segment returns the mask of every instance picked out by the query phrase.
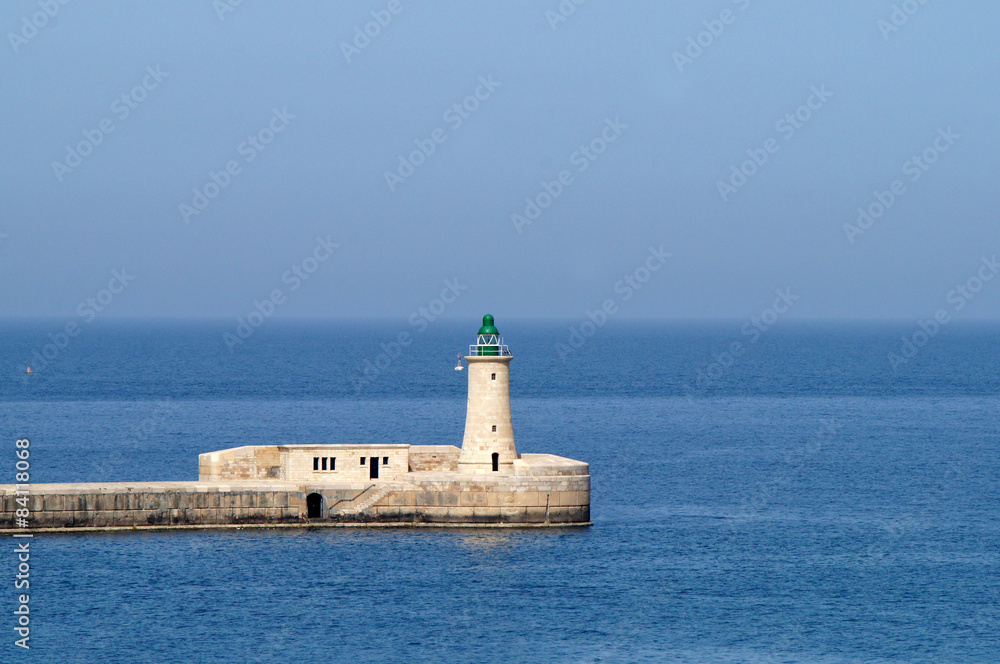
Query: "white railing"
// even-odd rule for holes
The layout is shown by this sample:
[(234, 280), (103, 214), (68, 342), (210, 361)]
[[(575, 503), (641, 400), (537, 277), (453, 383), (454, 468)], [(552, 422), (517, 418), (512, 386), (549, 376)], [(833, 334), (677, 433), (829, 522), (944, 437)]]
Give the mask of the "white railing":
[[(492, 344), (482, 345), (474, 344), (469, 346), (469, 356), (511, 356), (508, 346), (502, 343), (497, 344)], [(484, 348), (496, 349), (496, 353), (488, 353), (480, 352), (480, 349), (486, 349)]]

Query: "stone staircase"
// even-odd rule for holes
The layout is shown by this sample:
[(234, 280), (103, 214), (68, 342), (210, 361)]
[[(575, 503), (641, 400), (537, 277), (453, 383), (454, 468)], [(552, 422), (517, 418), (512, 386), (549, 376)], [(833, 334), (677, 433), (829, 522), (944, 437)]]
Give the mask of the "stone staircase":
[(332, 512), (331, 516), (339, 515), (352, 516), (358, 516), (374, 505), (380, 500), (397, 489), (394, 485), (388, 484), (372, 484), (353, 499)]

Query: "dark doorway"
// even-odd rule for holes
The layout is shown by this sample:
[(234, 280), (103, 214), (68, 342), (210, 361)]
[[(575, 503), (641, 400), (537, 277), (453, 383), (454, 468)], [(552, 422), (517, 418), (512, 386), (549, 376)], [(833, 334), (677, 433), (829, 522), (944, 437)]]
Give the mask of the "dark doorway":
[(379, 475), (379, 457), (371, 457), (369, 465), (370, 475), (370, 479), (378, 479)]
[(492, 470), (497, 473), (499, 469), (499, 453), (492, 453)]
[(322, 504), (323, 500), (321, 495), (317, 493), (311, 493), (306, 497), (308, 518), (322, 518)]

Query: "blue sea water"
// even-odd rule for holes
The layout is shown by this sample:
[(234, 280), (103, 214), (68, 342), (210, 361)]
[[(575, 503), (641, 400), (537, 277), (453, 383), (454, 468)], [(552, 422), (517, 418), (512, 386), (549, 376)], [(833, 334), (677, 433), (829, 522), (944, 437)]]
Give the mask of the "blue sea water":
[[(1, 662), (767, 662), (1000, 662), (1000, 418), (1000, 327), (952, 324), (895, 370), (888, 358), (914, 330), (909, 326), (779, 324), (755, 341), (736, 323), (700, 325), (611, 322), (577, 348), (569, 347), (569, 324), (506, 322), (500, 326), (514, 355), (510, 392), (518, 450), (561, 454), (591, 463), (593, 528), (562, 530), (298, 530), (37, 536), (32, 543), (32, 650), (14, 649), (14, 545), (0, 547), (0, 633)], [(33, 482), (196, 479), (198, 453), (237, 445), (316, 442), (460, 444), (465, 414), (465, 373), (452, 371), (456, 356), (471, 342), (476, 326), (440, 322), (421, 333), (404, 322), (268, 323), (231, 353), (221, 339), (232, 323), (94, 322), (29, 377), (23, 370), (63, 321), (0, 323), (0, 474), (0, 482), (13, 482), (15, 438), (31, 438)], [(392, 359), (378, 356), (401, 331), (413, 340)], [(386, 367), (363, 381), (366, 360)], [(724, 355), (735, 341), (742, 344), (738, 358)]]

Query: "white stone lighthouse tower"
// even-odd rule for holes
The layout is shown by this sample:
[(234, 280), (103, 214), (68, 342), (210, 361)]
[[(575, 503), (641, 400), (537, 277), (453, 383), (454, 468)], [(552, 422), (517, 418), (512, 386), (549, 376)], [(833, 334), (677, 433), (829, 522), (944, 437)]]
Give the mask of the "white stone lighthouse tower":
[(484, 474), (494, 473), (513, 474), (513, 463), (518, 457), (515, 447), (510, 408), (509, 379), (509, 366), (512, 356), (500, 337), (492, 316), (486, 314), (477, 337), (477, 344), (470, 346), (470, 354), (464, 358), (468, 363), (468, 393), (467, 416), (461, 452), (458, 463), (458, 472)]

